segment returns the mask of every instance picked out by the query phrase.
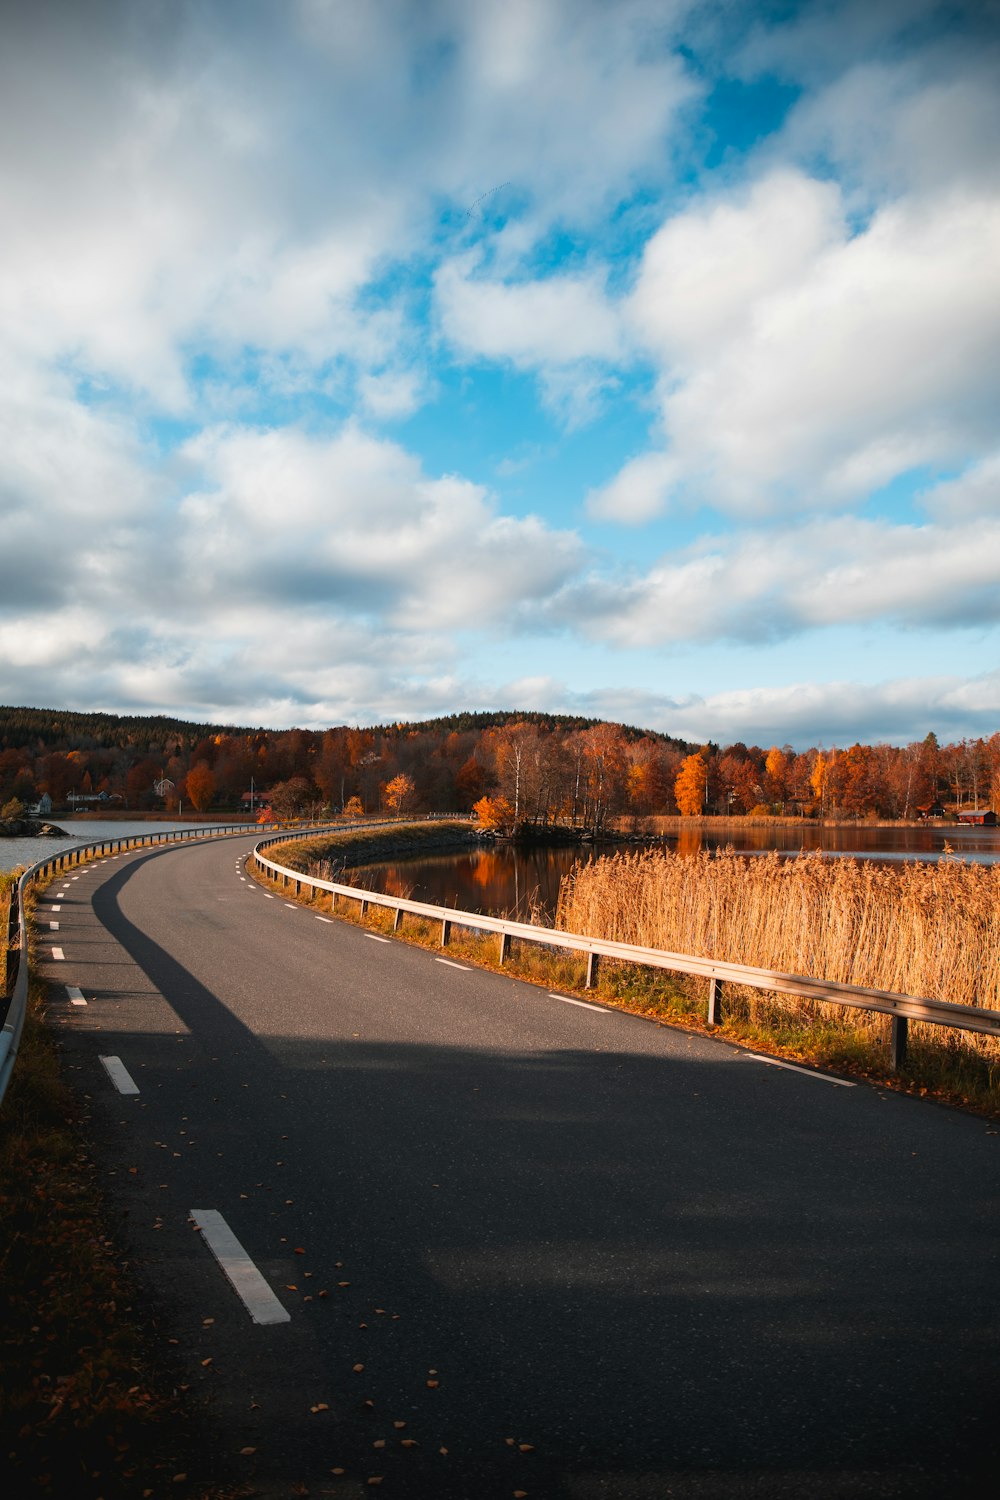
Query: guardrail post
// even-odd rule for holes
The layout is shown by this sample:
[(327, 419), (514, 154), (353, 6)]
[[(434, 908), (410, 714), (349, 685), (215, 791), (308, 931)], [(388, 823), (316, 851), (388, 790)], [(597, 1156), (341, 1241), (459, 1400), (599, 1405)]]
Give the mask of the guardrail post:
[(369, 905), (368, 899), (362, 898), (360, 905), (362, 921), (366, 917)]
[(500, 934), (499, 955), (499, 963), (502, 967), (506, 961), (509, 954), (510, 944), (510, 935), (505, 932)]
[(402, 920), (403, 912), (401, 907), (396, 907), (394, 914), (393, 927), (392, 929), (394, 933), (398, 932)]
[(905, 1064), (908, 1036), (908, 1018), (903, 1016), (893, 1016), (891, 1020), (890, 1047), (890, 1067), (892, 1072), (899, 1072)]
[(587, 963), (585, 984), (585, 988), (592, 989), (596, 986), (599, 961), (599, 957), (597, 953), (593, 952), (589, 952), (587, 958)]
[(709, 985), (707, 1016), (707, 1026), (714, 1027), (721, 1023), (721, 1006), (723, 982), (714, 976), (710, 978)]
[(450, 937), (451, 925), (451, 921), (445, 918), (442, 922), (440, 946), (444, 947), (448, 945)]

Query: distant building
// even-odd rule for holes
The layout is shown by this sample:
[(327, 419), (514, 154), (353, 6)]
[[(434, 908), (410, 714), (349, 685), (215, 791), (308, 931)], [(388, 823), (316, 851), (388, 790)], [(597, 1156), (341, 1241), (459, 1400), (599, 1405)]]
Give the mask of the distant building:
[(47, 817), (51, 815), (53, 808), (51, 796), (45, 791), (36, 803), (29, 805), (27, 809), (28, 815), (34, 817)]
[(930, 803), (918, 806), (917, 811), (918, 817), (922, 820), (945, 816), (945, 810), (942, 804), (938, 801), (934, 801)]
[(997, 814), (991, 809), (971, 809), (958, 812), (958, 822), (965, 824), (988, 826), (997, 826)]

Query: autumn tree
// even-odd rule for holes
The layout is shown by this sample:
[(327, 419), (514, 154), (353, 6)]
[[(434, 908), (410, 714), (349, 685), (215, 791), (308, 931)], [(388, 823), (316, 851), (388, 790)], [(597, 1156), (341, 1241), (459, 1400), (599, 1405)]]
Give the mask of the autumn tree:
[(514, 807), (502, 796), (490, 797), (484, 796), (474, 806), (472, 810), (482, 828), (509, 832), (514, 828), (516, 821)]
[(708, 778), (705, 760), (699, 753), (685, 758), (675, 780), (675, 797), (680, 813), (686, 816), (696, 816), (703, 811), (705, 792)]
[(404, 773), (400, 773), (391, 779), (386, 785), (383, 792), (383, 796), (386, 807), (395, 814), (402, 814), (413, 799), (415, 787), (412, 778)]
[(273, 815), (280, 820), (288, 820), (301, 816), (313, 793), (312, 784), (303, 776), (296, 776), (274, 786), (269, 794), (270, 805)]
[(765, 790), (767, 800), (773, 804), (784, 804), (787, 796), (787, 780), (789, 768), (789, 755), (777, 746), (771, 746), (765, 760)]
[(185, 793), (197, 811), (204, 812), (210, 805), (214, 796), (216, 783), (213, 770), (205, 761), (199, 761), (189, 771), (185, 779)]

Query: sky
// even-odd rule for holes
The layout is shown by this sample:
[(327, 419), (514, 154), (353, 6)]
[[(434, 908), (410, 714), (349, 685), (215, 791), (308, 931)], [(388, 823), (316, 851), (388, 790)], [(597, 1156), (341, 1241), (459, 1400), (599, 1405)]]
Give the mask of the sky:
[(147, 713), (272, 728), (416, 720), (463, 710), (521, 709), (600, 716), (701, 742), (818, 745), (991, 735), (1000, 721), (1000, 0), (184, 0), (14, 0), (4, 8), (0, 103), (0, 701), (13, 705)]

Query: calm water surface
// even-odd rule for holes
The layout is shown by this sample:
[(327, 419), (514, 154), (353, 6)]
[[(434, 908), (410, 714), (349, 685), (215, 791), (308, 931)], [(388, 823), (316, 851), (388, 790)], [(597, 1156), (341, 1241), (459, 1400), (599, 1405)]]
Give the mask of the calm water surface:
[[(103, 839), (124, 838), (147, 833), (160, 833), (194, 825), (182, 821), (98, 820), (75, 821), (71, 819), (55, 819), (57, 826), (66, 829), (66, 836), (49, 838), (0, 839), (0, 870), (9, 870), (34, 864), (60, 851)], [(198, 823), (199, 827), (224, 826), (233, 820), (221, 819), (216, 822)]]
[[(534, 913), (545, 922), (554, 915), (561, 880), (580, 861), (621, 848), (635, 851), (636, 845), (573, 846), (550, 849), (489, 843), (466, 851), (370, 867), (352, 874), (352, 882), (419, 901), (527, 920)], [(1000, 862), (1000, 828), (880, 828), (850, 827), (828, 828), (811, 825), (795, 828), (760, 825), (728, 825), (723, 833), (694, 828), (671, 835), (657, 845), (689, 853), (731, 846), (739, 853), (798, 853), (801, 849), (820, 850), (834, 855), (892, 862), (904, 860), (936, 861), (946, 853), (946, 843), (955, 856), (976, 863)]]

